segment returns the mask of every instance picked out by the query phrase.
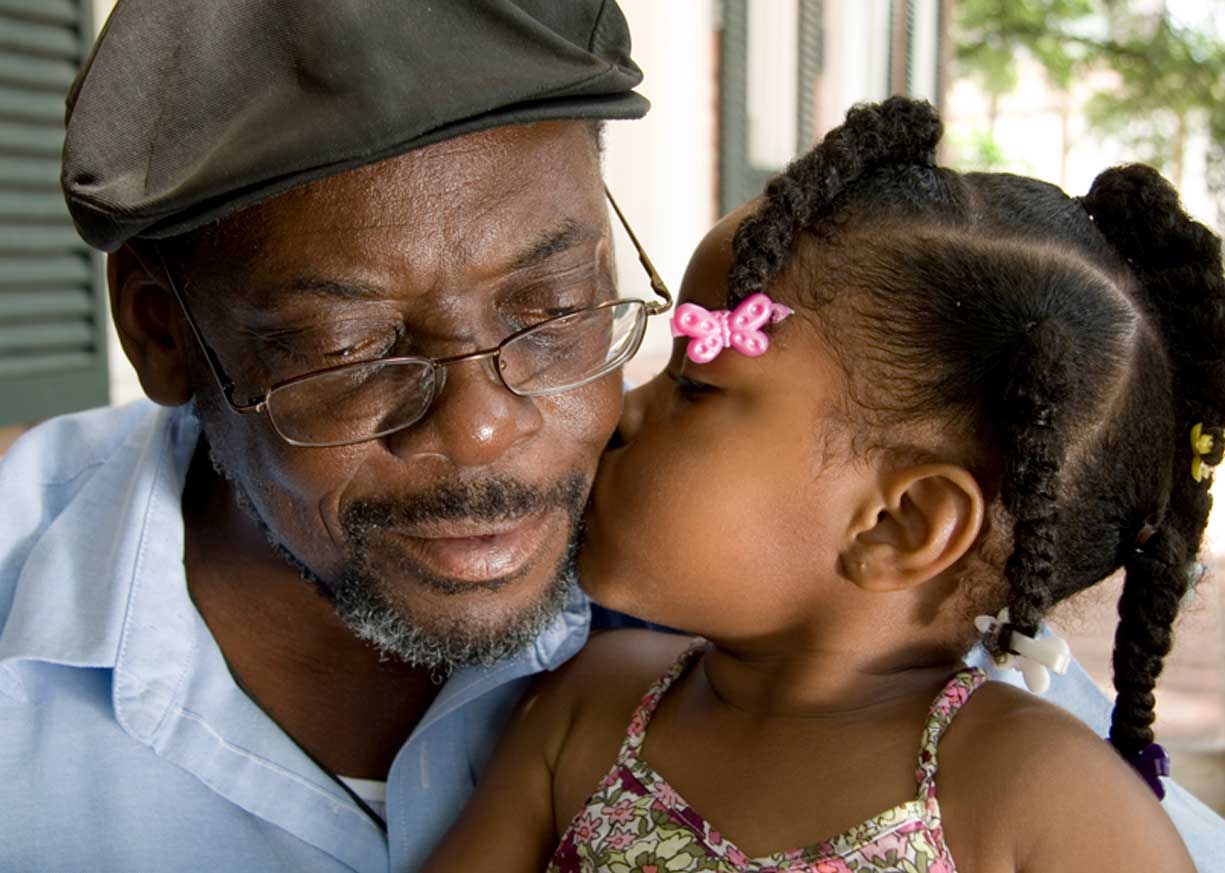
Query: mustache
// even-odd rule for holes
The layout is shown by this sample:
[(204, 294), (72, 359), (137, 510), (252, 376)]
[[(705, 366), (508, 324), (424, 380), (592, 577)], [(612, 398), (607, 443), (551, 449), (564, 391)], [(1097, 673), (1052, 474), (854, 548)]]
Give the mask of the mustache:
[(367, 533), (380, 529), (428, 522), (460, 519), (489, 522), (505, 521), (559, 508), (573, 519), (577, 519), (585, 506), (590, 484), (588, 478), (580, 474), (573, 474), (545, 487), (533, 486), (508, 476), (495, 476), (469, 482), (440, 483), (417, 495), (356, 499), (342, 514), (340, 521), (347, 533), (359, 540)]

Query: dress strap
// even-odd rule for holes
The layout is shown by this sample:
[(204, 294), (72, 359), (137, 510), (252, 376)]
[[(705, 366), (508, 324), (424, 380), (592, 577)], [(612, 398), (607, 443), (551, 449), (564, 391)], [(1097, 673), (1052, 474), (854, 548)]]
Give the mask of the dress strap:
[(930, 707), (928, 719), (921, 739), (919, 761), (916, 776), (919, 800), (934, 799), (936, 789), (935, 778), (938, 766), (937, 747), (943, 734), (973, 692), (983, 685), (987, 678), (986, 673), (979, 667), (968, 667), (953, 675)]
[(644, 696), (635, 711), (627, 730), (626, 736), (619, 753), (618, 760), (636, 758), (645, 738), (646, 729), (663, 696), (669, 688), (702, 654), (706, 645), (706, 639), (696, 637), (677, 658), (671, 666), (651, 687)]

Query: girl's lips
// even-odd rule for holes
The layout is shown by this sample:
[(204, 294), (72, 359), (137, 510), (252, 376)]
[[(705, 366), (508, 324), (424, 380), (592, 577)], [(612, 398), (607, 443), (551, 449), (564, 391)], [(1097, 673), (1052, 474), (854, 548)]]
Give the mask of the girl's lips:
[(517, 574), (536, 557), (552, 530), (550, 523), (555, 513), (543, 512), (505, 522), (489, 523), (476, 523), (465, 521), (439, 523), (409, 534), (396, 531), (396, 539), (407, 547), (414, 560), (426, 570), (440, 577), (462, 583), (482, 584)]

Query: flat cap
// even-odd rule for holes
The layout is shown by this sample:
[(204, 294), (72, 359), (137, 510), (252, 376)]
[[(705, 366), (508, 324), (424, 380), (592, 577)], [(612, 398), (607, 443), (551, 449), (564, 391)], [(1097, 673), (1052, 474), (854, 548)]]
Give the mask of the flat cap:
[(624, 15), (612, 0), (120, 0), (68, 96), (61, 185), (78, 232), (91, 246), (113, 252), (131, 237), (166, 237), (184, 232), (301, 184), (456, 136), (502, 125), (554, 119), (614, 119), (642, 117), (649, 103), (632, 90), (643, 76), (630, 57), (630, 37)]

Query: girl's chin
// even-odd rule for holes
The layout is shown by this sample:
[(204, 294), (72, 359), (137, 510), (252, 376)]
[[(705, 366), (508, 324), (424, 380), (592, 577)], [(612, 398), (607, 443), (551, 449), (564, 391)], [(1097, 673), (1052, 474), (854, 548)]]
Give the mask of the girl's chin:
[(646, 595), (657, 584), (641, 569), (650, 565), (627, 553), (626, 546), (633, 545), (633, 538), (624, 536), (624, 529), (612, 532), (623, 536), (606, 536), (602, 523), (589, 509), (585, 521), (578, 559), (579, 585), (586, 595), (601, 607), (650, 622), (659, 623)]
[(610, 586), (605, 564), (593, 555), (585, 542), (578, 558), (578, 575), (580, 588), (594, 601), (600, 605), (609, 608), (614, 608), (604, 602), (608, 595), (608, 589), (616, 586)]
[(606, 584), (602, 585), (591, 585), (584, 581), (580, 586), (594, 603), (607, 610), (628, 616), (636, 620), (663, 627), (673, 627), (667, 618), (641, 598), (639, 590), (623, 585)]
[(617, 572), (615, 563), (611, 565), (601, 559), (596, 551), (585, 544), (579, 556), (579, 585), (586, 595), (597, 604), (607, 609), (637, 616), (635, 607), (640, 605), (634, 595), (634, 590), (625, 574)]

